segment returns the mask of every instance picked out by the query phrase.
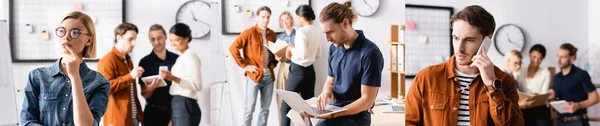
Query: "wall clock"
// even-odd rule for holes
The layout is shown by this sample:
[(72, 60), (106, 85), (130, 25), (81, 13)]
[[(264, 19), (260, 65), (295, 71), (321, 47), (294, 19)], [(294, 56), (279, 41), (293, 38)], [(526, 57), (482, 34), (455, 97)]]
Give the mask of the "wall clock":
[(380, 5), (380, 0), (351, 0), (353, 10), (357, 13), (357, 15), (365, 17), (371, 16), (379, 9)]
[(192, 31), (192, 38), (195, 39), (203, 38), (205, 36), (209, 33), (210, 33), (210, 28), (211, 30), (209, 23), (211, 18), (210, 17), (210, 11), (211, 7), (209, 3), (204, 1), (198, 0), (192, 0), (185, 3), (181, 6), (177, 12), (176, 17), (176, 22), (179, 23), (184, 23), (188, 25)]
[(496, 32), (494, 36), (494, 44), (497, 51), (503, 56), (511, 50), (516, 50), (520, 52), (522, 52), (525, 46), (526, 42), (526, 38), (524, 32), (519, 26), (512, 24), (506, 24), (502, 26), (496, 31)]

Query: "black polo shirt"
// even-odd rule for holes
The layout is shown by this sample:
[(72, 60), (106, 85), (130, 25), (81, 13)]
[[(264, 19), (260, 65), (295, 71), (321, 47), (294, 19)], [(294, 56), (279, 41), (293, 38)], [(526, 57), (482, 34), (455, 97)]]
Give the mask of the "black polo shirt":
[[(595, 86), (592, 84), (590, 76), (587, 72), (573, 65), (572, 64), (570, 72), (566, 75), (562, 75), (562, 71), (558, 73), (554, 76), (554, 85), (553, 89), (556, 93), (556, 97), (560, 100), (565, 100), (568, 102), (580, 102), (588, 99), (588, 93), (592, 92), (596, 90)], [(582, 115), (587, 113), (587, 108), (582, 108), (577, 110), (572, 114), (567, 113), (558, 115), (561, 117), (568, 117), (578, 115)]]
[(361, 30), (356, 30), (359, 36), (356, 39), (350, 48), (345, 49), (343, 45), (336, 46), (332, 44), (329, 49), (328, 66), (328, 76), (334, 77), (333, 91), (334, 99), (334, 105), (340, 107), (345, 106), (357, 100), (361, 97), (361, 85), (380, 87), (381, 85), (381, 76), (384, 65), (384, 60), (381, 52), (375, 43), (366, 38)]
[[(162, 66), (168, 66), (168, 67), (170, 71), (172, 67), (175, 63), (178, 57), (178, 55), (171, 52), (167, 51), (166, 59), (162, 60), (152, 51), (151, 53), (144, 57), (140, 60), (139, 65), (140, 66), (145, 70), (142, 75), (142, 77), (150, 76), (159, 74), (159, 67)], [(169, 93), (169, 89), (171, 85), (171, 81), (167, 81), (165, 80), (168, 86), (163, 87), (159, 87), (155, 89), (151, 97), (147, 99), (146, 100), (147, 103), (165, 106), (170, 106), (171, 101), (172, 97)], [(140, 83), (140, 86), (144, 86), (144, 84), (140, 77), (138, 83)]]

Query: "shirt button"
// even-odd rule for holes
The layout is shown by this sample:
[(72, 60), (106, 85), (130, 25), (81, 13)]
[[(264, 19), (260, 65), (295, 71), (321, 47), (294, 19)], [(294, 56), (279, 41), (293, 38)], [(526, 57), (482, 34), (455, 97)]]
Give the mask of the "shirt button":
[(44, 99), (47, 99), (47, 97), (44, 97)]
[(435, 107), (432, 105), (430, 105), (430, 108), (433, 109)]
[(65, 97), (68, 97), (68, 94), (66, 94)]
[(453, 110), (457, 110), (456, 106), (455, 108), (454, 106)]
[(461, 88), (456, 88), (456, 91), (459, 91), (460, 89)]
[(63, 108), (64, 111), (66, 108)]
[(496, 100), (496, 97), (494, 96), (491, 97), (493, 98), (491, 99)]

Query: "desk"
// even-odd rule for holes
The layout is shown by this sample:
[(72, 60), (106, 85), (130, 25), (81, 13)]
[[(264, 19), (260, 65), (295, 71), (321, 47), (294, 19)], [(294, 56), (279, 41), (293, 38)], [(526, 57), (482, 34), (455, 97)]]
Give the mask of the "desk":
[(375, 106), (373, 109), (374, 114), (372, 114), (371, 118), (372, 120), (371, 125), (376, 126), (404, 126), (405, 124), (405, 113), (384, 113), (381, 111), (381, 107), (386, 106), (391, 106), (389, 105), (382, 105), (378, 106)]
[[(405, 113), (384, 113), (381, 111), (381, 107), (386, 106), (390, 106), (388, 105), (381, 105), (379, 106), (375, 106), (373, 109), (374, 114), (372, 114), (371, 119), (371, 125), (374, 126), (404, 126), (405, 124)], [(300, 121), (296, 122), (294, 118), (300, 118), (298, 112), (295, 111), (291, 109), (288, 115), (297, 115), (294, 117), (287, 116), (292, 119), (292, 123), (301, 125), (305, 125), (305, 123)], [(318, 122), (320, 120), (316, 119), (311, 119), (312, 123)]]

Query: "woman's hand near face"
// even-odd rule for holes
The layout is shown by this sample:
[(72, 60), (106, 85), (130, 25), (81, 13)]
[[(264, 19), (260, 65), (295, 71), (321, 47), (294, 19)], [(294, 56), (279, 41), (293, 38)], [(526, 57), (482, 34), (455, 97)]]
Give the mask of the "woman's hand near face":
[(82, 62), (82, 60), (78, 55), (71, 47), (67, 46), (64, 47), (68, 50), (68, 54), (67, 54), (64, 56), (62, 61), (65, 65), (66, 70), (68, 75), (71, 76), (79, 76), (79, 67)]

